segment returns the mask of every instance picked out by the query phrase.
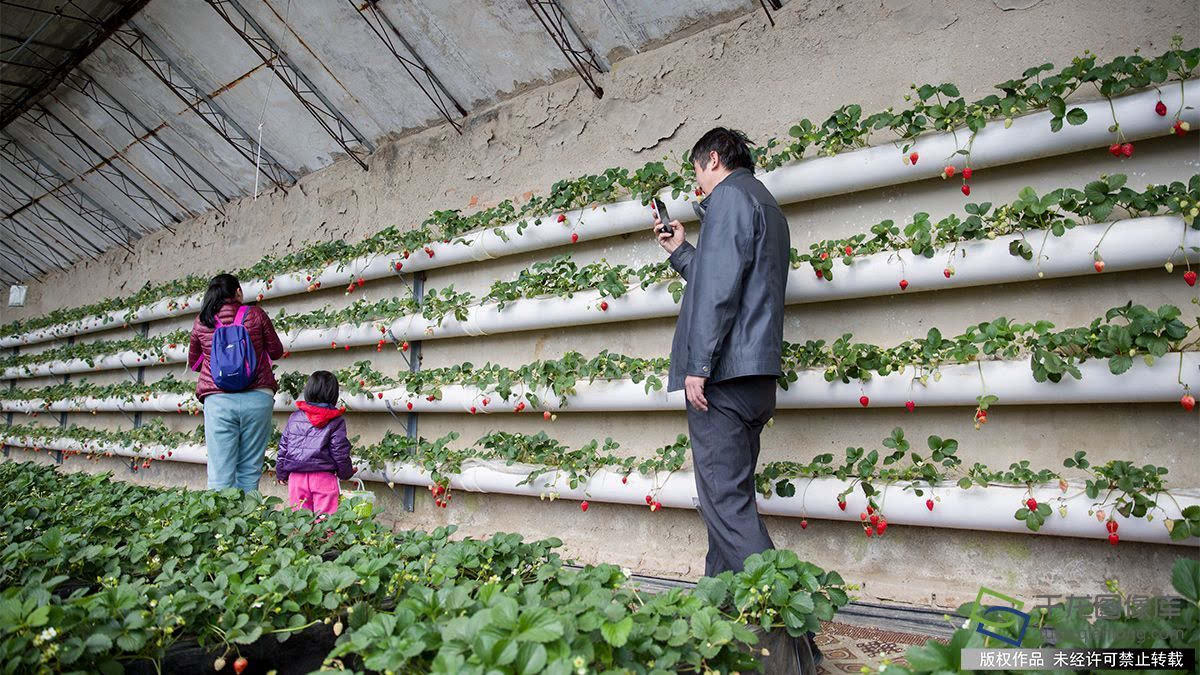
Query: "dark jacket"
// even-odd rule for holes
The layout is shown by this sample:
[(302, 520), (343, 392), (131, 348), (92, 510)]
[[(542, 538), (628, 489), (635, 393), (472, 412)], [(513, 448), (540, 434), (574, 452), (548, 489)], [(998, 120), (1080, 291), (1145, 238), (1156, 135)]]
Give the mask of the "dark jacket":
[[(244, 323), (257, 357), (257, 362), (254, 381), (247, 390), (263, 388), (277, 391), (278, 386), (271, 367), (271, 360), (283, 357), (284, 349), (269, 317), (263, 309), (252, 305), (245, 314)], [(209, 394), (224, 393), (213, 382), (210, 370), (212, 339), (215, 329), (204, 325), (197, 317), (193, 325), (189, 346), (188, 367), (194, 370), (198, 360), (202, 359), (195, 396), (201, 400)], [(229, 301), (219, 311), (217, 317), (222, 324), (233, 323), (240, 305), (235, 301)]]
[(697, 247), (685, 242), (669, 256), (670, 265), (687, 281), (671, 349), (667, 391), (682, 389), (686, 375), (704, 376), (711, 382), (752, 375), (781, 375), (784, 303), (790, 260), (790, 233), (786, 219), (773, 196), (750, 170), (741, 168), (727, 176), (698, 207), (702, 220)]
[(277, 479), (285, 482), (290, 474), (296, 472), (333, 472), (342, 480), (349, 479), (354, 472), (350, 455), (350, 446), (341, 409), (325, 404), (311, 404), (301, 401), (296, 403), (299, 409), (290, 416), (280, 438), (276, 464)]

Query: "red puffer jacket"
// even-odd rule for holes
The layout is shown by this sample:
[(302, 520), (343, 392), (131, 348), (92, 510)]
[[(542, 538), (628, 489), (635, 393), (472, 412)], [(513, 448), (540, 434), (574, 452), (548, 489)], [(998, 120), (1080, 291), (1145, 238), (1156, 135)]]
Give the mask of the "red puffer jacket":
[[(271, 360), (283, 357), (284, 349), (269, 317), (261, 307), (251, 306), (244, 316), (244, 325), (250, 337), (257, 359), (255, 378), (248, 390), (262, 388), (277, 390), (278, 386), (271, 367)], [(196, 390), (197, 398), (203, 400), (208, 394), (223, 393), (214, 383), (210, 371), (211, 346), (214, 329), (202, 324), (198, 316), (194, 322), (190, 342), (188, 364), (194, 371), (198, 359), (203, 359)], [(228, 301), (219, 311), (217, 317), (220, 323), (227, 325), (233, 323), (240, 305), (235, 301)], [(270, 359), (264, 357), (269, 354)]]

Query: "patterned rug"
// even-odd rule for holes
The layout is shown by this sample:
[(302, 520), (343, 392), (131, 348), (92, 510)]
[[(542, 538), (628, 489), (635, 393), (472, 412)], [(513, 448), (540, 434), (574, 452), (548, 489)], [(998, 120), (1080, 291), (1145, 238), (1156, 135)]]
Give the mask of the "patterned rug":
[[(880, 665), (881, 659), (888, 658), (892, 663), (901, 664), (907, 663), (903, 656), (909, 647), (926, 643), (932, 637), (912, 633), (884, 630), (831, 621), (822, 623), (822, 628), (814, 640), (826, 658), (818, 668), (818, 674), (860, 673), (864, 665), (874, 670)], [(945, 642), (942, 638), (932, 638)]]

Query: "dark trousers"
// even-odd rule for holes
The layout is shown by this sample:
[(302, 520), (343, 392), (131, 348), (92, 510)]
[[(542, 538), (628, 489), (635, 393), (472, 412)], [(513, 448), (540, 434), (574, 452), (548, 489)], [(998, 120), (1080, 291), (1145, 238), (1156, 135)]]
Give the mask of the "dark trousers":
[(777, 385), (775, 376), (749, 376), (705, 384), (704, 393), (709, 409), (703, 412), (687, 403), (687, 415), (700, 513), (707, 527), (709, 547), (706, 559), (705, 576), (714, 576), (726, 570), (741, 571), (748, 556), (774, 547), (756, 507), (754, 476), (760, 449), (760, 434), (767, 421), (774, 415)]

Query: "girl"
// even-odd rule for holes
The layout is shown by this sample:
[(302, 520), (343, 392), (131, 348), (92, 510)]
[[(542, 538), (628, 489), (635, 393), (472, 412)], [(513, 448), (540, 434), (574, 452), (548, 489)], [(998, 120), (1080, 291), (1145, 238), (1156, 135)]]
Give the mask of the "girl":
[(290, 503), (295, 508), (303, 508), (319, 513), (334, 513), (339, 504), (339, 479), (348, 480), (356, 470), (352, 466), (343, 410), (335, 406), (339, 395), (339, 385), (334, 375), (328, 371), (319, 370), (311, 374), (302, 392), (303, 400), (296, 403), (299, 409), (289, 417), (279, 442), (276, 470), (278, 481), (287, 483)]
[[(207, 481), (209, 489), (220, 489), (235, 486), (245, 491), (257, 491), (262, 472), (264, 452), (273, 432), (272, 414), (277, 383), (273, 375), (270, 358), (282, 358), (284, 349), (269, 317), (261, 307), (243, 305), (243, 291), (237, 278), (229, 274), (220, 274), (211, 279), (190, 337), (188, 364), (199, 376), (195, 395), (203, 403), (205, 438), (208, 452)], [(211, 369), (213, 335), (218, 326), (242, 325), (255, 355), (255, 365), (242, 383), (248, 385), (236, 391), (223, 391), (214, 381)]]

